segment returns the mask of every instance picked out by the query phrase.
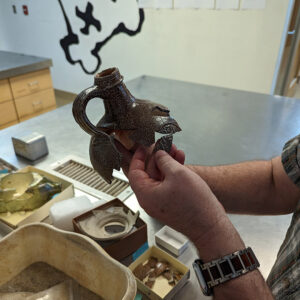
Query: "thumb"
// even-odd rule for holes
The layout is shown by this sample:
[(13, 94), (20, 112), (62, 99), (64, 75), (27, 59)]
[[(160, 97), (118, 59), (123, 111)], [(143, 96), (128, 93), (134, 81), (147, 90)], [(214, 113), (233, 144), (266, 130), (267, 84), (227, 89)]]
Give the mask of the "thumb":
[(165, 177), (171, 176), (178, 170), (183, 166), (179, 163), (168, 154), (164, 151), (161, 150), (155, 153), (155, 161), (157, 166), (160, 171), (164, 176)]

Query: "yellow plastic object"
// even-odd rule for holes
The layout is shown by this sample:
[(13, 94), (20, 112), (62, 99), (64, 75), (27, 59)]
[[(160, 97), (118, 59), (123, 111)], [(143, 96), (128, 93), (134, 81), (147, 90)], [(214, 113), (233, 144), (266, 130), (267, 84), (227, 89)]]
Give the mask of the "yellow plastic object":
[(40, 207), (32, 211), (28, 211), (16, 212), (10, 214), (4, 213), (0, 213), (0, 220), (13, 228), (21, 227), (20, 226), (36, 222), (40, 222), (49, 216), (49, 211), (51, 206), (56, 202), (74, 197), (74, 189), (73, 184), (57, 176), (45, 171), (41, 169), (35, 168), (31, 166), (28, 166), (20, 170), (16, 173), (36, 173), (40, 175), (49, 179), (54, 182), (61, 182), (62, 191), (53, 198), (48, 201)]
[(61, 183), (54, 182), (44, 176), (34, 172), (24, 173), (13, 173), (5, 175), (0, 177), (0, 212), (3, 213), (8, 212), (27, 211), (31, 211), (42, 206), (44, 204), (54, 195), (61, 192)]
[(30, 265), (36, 262), (44, 262), (60, 270), (78, 282), (79, 284), (105, 299), (116, 300), (134, 300), (136, 293), (136, 282), (134, 277), (130, 270), (112, 258), (95, 242), (89, 238), (78, 234), (60, 230), (50, 225), (41, 223), (34, 223), (32, 224), (23, 226), (8, 235), (0, 241), (0, 286), (4, 284), (13, 278)]

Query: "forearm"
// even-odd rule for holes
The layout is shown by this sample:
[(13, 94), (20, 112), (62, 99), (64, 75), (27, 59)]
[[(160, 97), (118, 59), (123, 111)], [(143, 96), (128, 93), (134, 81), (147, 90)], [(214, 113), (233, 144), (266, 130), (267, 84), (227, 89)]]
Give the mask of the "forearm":
[[(232, 253), (245, 248), (244, 244), (225, 212), (224, 208), (212, 192), (206, 183), (196, 174), (180, 164), (169, 155), (162, 151), (158, 151), (154, 156), (155, 161), (153, 161), (161, 174), (160, 179), (153, 179), (145, 170), (146, 152), (141, 148), (137, 150), (132, 159), (129, 172), (129, 180), (132, 187), (141, 206), (148, 214), (189, 237), (198, 249), (200, 257), (204, 262), (208, 262), (212, 260)], [(258, 271), (254, 271), (241, 277), (223, 284), (215, 288), (215, 295), (216, 299), (247, 299), (246, 295), (251, 295), (251, 299), (272, 299), (270, 293), (266, 284)]]
[(200, 176), (209, 186), (218, 199), (222, 204), (227, 212), (234, 213), (257, 213), (259, 210), (263, 215), (264, 211), (261, 211), (261, 202), (273, 196), (272, 185), (272, 167), (270, 161), (258, 161), (254, 162), (247, 162), (225, 166), (205, 167), (207, 166), (187, 166)]
[(293, 211), (300, 195), (300, 189), (293, 184), (286, 174), (281, 163), (280, 156), (268, 161), (261, 161), (245, 162), (233, 165), (212, 167), (187, 165), (187, 167), (204, 179), (222, 204), (227, 212), (234, 213), (261, 214), (280, 214), (289, 213)]
[(259, 299), (266, 300), (275, 300), (267, 284), (259, 271), (260, 270), (254, 270), (242, 276), (224, 283), (221, 285), (215, 288), (214, 295), (214, 300), (241, 300), (239, 299), (248, 300), (255, 300)]
[[(232, 253), (236, 251), (245, 249), (246, 247), (236, 230), (228, 218), (224, 218), (219, 222), (218, 226), (216, 226), (200, 240), (193, 241), (198, 250), (200, 257), (205, 263)], [(230, 280), (224, 283), (219, 285), (214, 288), (214, 299), (218, 300), (227, 299), (237, 300), (242, 299), (273, 299), (273, 296), (261, 274), (257, 269), (235, 279)]]

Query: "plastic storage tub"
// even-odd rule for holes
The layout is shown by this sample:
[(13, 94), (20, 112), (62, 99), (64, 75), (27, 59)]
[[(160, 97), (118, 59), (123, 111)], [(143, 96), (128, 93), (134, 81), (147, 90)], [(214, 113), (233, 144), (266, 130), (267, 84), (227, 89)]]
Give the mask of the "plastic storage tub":
[(60, 230), (48, 224), (34, 223), (19, 228), (8, 235), (0, 241), (0, 286), (4, 284), (13, 278), (30, 265), (36, 262), (44, 262), (63, 272), (74, 279), (81, 285), (103, 298), (112, 300), (117, 299), (130, 300), (135, 298), (136, 290), (136, 282), (134, 277), (130, 270), (112, 258), (95, 242), (85, 236)]

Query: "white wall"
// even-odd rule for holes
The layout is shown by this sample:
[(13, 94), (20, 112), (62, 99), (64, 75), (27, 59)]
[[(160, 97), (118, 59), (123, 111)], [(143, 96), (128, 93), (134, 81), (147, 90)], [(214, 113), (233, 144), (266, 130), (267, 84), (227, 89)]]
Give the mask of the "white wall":
[[(269, 93), (275, 68), (284, 23), (289, 0), (267, 0), (266, 9), (253, 11), (193, 10), (145, 10), (145, 20), (141, 33), (132, 37), (122, 33), (115, 37), (101, 50), (102, 68), (117, 66), (124, 75), (126, 80), (145, 74), (238, 89)], [(65, 59), (64, 53), (59, 45), (59, 41), (66, 33), (66, 29), (60, 8), (57, 1), (23, 0), (29, 7), (29, 16), (25, 17), (20, 11), (22, 3), (15, 1), (19, 10), (17, 15), (12, 15), (11, 0), (0, 0), (0, 49), (52, 58), (54, 66), (52, 70), (52, 74), (55, 88), (78, 92), (92, 83), (92, 76), (84, 74), (79, 65), (70, 65)], [(107, 0), (97, 0), (104, 2), (101, 11), (105, 11)]]

